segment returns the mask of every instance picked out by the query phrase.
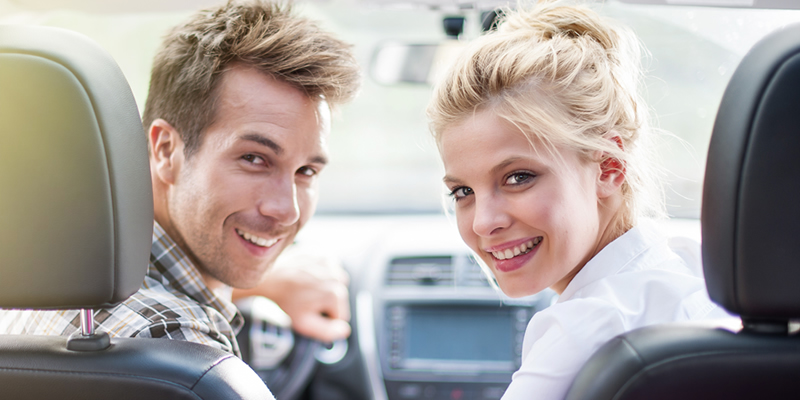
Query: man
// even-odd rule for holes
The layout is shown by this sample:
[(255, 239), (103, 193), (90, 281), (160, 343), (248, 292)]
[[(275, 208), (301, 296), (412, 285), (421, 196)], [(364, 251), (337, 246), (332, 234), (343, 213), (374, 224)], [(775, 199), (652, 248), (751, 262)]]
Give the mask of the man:
[[(169, 33), (155, 59), (143, 118), (149, 146), (155, 218), (150, 265), (141, 289), (124, 303), (94, 312), (98, 329), (120, 337), (160, 337), (198, 342), (240, 355), (235, 336), (244, 320), (231, 301), (231, 288), (251, 289), (251, 293), (271, 296), (302, 324), (294, 326), (327, 341), (348, 336), (346, 290), (339, 284), (288, 268), (269, 272), (279, 254), (292, 243), (297, 233), (314, 212), (317, 201), (318, 176), (328, 161), (326, 142), (330, 123), (330, 107), (351, 99), (357, 90), (359, 77), (357, 65), (349, 47), (304, 18), (294, 16), (289, 8), (259, 1), (248, 3), (232, 3), (198, 13)], [(5, 319), (6, 332), (69, 335), (80, 327), (77, 311), (23, 311)], [(287, 293), (292, 287), (300, 291)]]

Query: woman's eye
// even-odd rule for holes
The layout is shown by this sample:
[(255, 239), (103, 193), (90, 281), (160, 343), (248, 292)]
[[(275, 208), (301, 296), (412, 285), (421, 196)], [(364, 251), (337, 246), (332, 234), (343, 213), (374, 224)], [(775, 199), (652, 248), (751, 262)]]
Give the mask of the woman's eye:
[(453, 198), (457, 201), (467, 196), (471, 195), (474, 191), (470, 188), (461, 186), (463, 187), (458, 187), (452, 190), (450, 194)]
[(246, 154), (241, 158), (248, 162), (255, 165), (264, 165), (266, 164), (265, 160), (261, 157), (256, 155), (250, 154)]
[(509, 175), (506, 179), (505, 184), (510, 185), (517, 185), (525, 183), (529, 181), (535, 177), (535, 175), (531, 173), (527, 172), (516, 172)]

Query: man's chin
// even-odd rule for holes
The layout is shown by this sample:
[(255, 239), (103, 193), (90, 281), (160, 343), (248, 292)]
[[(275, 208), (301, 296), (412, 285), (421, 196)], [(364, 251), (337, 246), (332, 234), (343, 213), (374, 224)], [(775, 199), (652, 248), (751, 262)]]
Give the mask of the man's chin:
[(225, 279), (220, 281), (224, 282), (229, 286), (239, 289), (249, 289), (254, 287), (261, 283), (265, 278), (267, 272), (271, 269), (274, 264), (275, 260), (273, 259), (267, 262), (263, 262), (246, 269), (240, 266), (245, 264), (239, 264), (239, 270), (225, 272), (234, 272), (226, 274)]

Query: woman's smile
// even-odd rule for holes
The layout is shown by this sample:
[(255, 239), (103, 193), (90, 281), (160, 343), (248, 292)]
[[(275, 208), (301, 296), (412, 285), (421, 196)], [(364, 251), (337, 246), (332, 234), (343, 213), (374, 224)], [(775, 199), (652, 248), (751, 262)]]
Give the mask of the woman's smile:
[(526, 254), (529, 252), (541, 242), (542, 237), (537, 237), (530, 240), (524, 241), (520, 244), (505, 248), (505, 250), (493, 250), (489, 251), (496, 259), (501, 260), (505, 260), (513, 258), (522, 255)]
[(473, 249), (493, 271), (500, 288), (511, 297), (528, 296), (549, 287), (558, 287), (600, 249), (603, 209), (600, 205), (597, 185), (601, 178), (599, 163), (584, 161), (576, 151), (565, 149), (550, 149), (536, 138), (530, 139), (518, 128), (489, 110), (481, 110), (463, 121), (445, 129), (441, 137), (441, 150), (446, 172), (445, 181), (455, 201), (455, 212), (460, 234), (469, 247)]

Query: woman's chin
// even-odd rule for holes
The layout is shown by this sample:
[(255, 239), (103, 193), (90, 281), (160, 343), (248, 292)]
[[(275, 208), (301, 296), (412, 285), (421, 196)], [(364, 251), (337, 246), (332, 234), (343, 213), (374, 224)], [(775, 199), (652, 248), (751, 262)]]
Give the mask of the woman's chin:
[(498, 281), (498, 285), (503, 293), (507, 296), (511, 298), (520, 298), (533, 295), (545, 289), (545, 288), (538, 289), (537, 287), (532, 287), (529, 285), (521, 285), (517, 282), (509, 283), (511, 282), (505, 282)]

